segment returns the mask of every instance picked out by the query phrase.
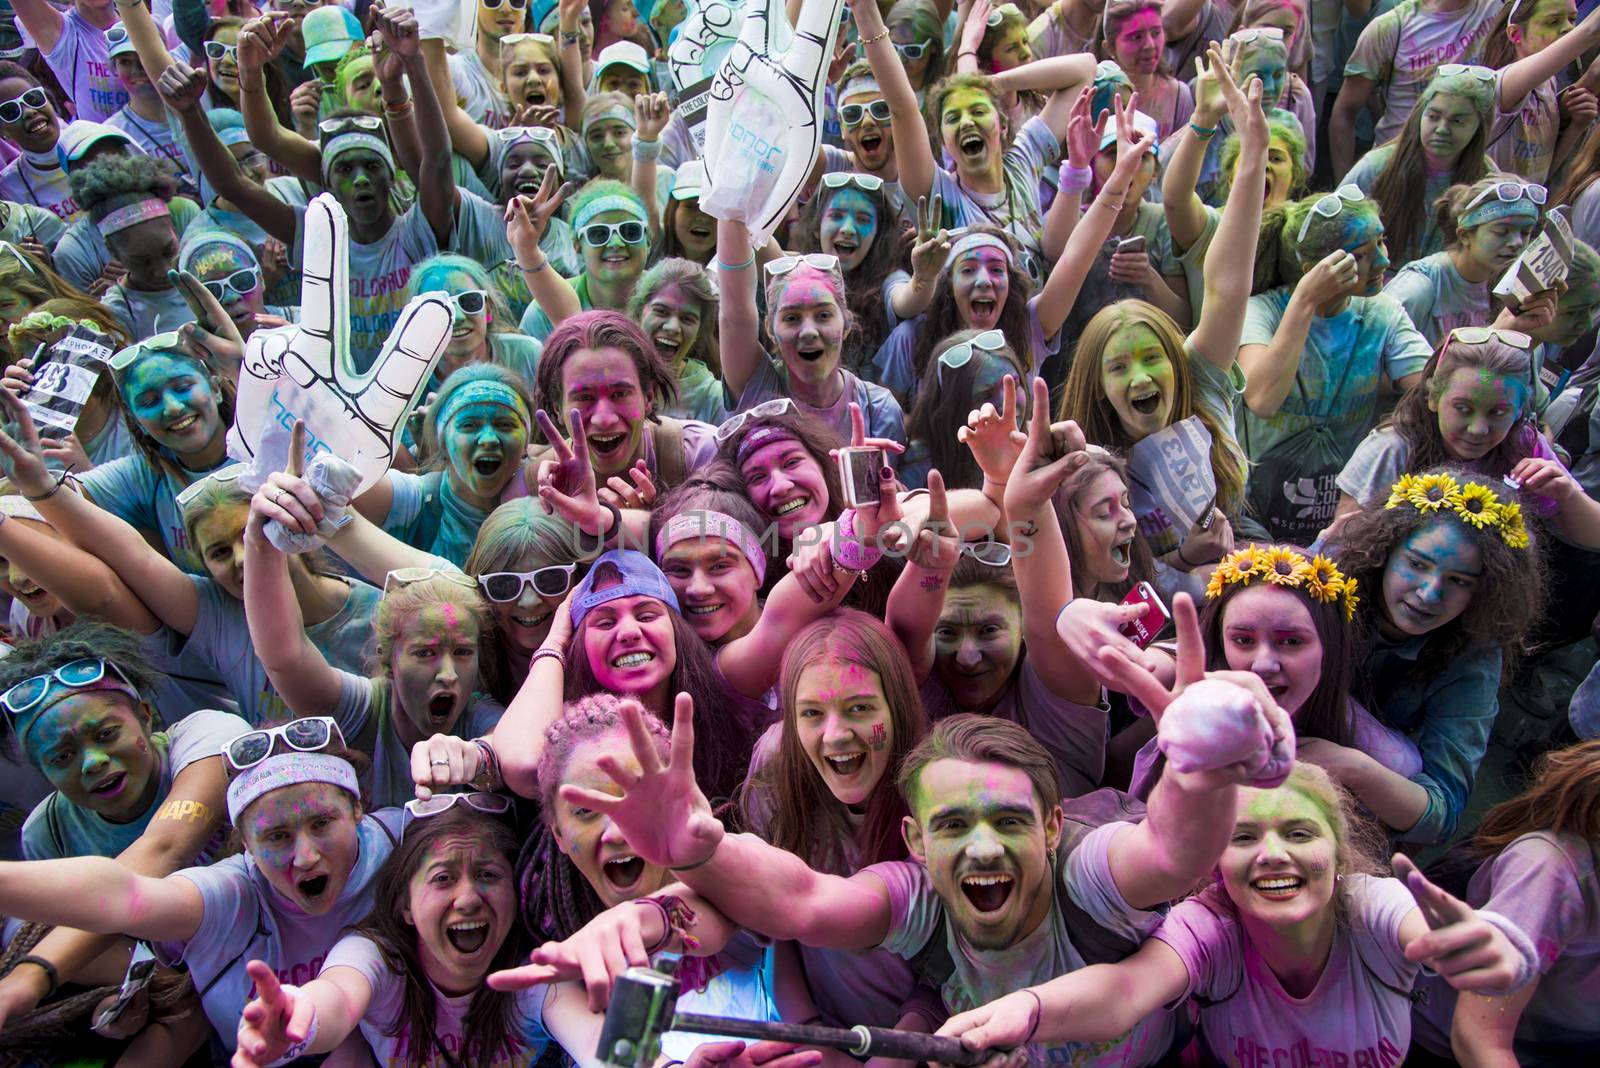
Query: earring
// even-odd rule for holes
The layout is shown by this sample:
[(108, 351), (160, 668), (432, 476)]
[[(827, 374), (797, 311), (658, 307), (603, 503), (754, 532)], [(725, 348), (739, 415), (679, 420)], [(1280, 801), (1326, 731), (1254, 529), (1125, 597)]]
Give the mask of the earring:
[(485, 312), (485, 322), (487, 326), (494, 322), (492, 310), (486, 309)]

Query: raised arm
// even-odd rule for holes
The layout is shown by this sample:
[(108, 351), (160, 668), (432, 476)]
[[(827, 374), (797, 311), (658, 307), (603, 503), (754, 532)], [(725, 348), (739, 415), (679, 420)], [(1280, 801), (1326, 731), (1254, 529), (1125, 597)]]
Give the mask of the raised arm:
[(748, 228), (740, 221), (718, 220), (717, 256), (720, 288), (719, 332), (724, 384), (736, 403), (745, 387), (757, 371), (762, 355), (756, 293), (757, 271)]
[(265, 66), (274, 60), (297, 31), (297, 23), (289, 15), (268, 15), (250, 21), (239, 32), (237, 57), (239, 68), (240, 108), (250, 140), (269, 157), (283, 165), (293, 176), (315, 184), (321, 184), (321, 154), (318, 146), (280, 123), (266, 88)]
[(550, 266), (547, 255), (540, 248), (549, 220), (575, 188), (574, 183), (560, 183), (555, 166), (551, 165), (547, 170), (536, 196), (514, 195), (508, 201), (505, 214), (508, 239), (513, 248), (518, 267), (535, 301), (554, 326), (579, 313), (583, 308), (571, 284)]
[[(36, 427), (23, 403), (8, 390), (0, 390), (0, 401), (17, 436), (0, 432), (0, 445), (15, 485), (22, 494), (35, 499), (40, 513), (56, 531), (84, 553), (92, 553), (111, 568), (154, 618), (146, 618), (107, 581), (98, 582), (87, 574), (67, 581), (70, 585), (89, 584), (84, 594), (116, 610), (136, 631), (149, 634), (156, 619), (185, 636), (193, 630), (200, 599), (192, 583), (174, 563), (152, 547), (134, 528), (74, 491), (56, 489), (56, 478), (46, 469)], [(61, 551), (39, 558), (40, 565), (71, 550), (61, 545)], [(20, 542), (26, 535), (8, 530), (9, 537)], [(33, 546), (43, 554), (47, 548), (34, 539)]]
[(155, 81), (167, 105), (177, 116), (204, 175), (219, 195), (230, 201), (271, 235), (293, 248), (297, 229), (296, 209), (280, 200), (245, 176), (234, 158), (220, 142), (200, 103), (207, 83), (205, 75), (181, 62), (173, 62)]
[(162, 624), (104, 561), (64, 540), (35, 529), (25, 523), (0, 522), (0, 555), (17, 564), (40, 585), (58, 598), (76, 616), (95, 615), (136, 634), (150, 634)]
[[(1238, 362), (1247, 379), (1244, 400), (1250, 411), (1260, 418), (1267, 419), (1274, 416), (1293, 388), (1295, 377), (1312, 323), (1320, 307), (1349, 292), (1359, 274), (1355, 258), (1347, 251), (1339, 249), (1331, 253), (1303, 275), (1295, 286), (1269, 344), (1251, 344), (1240, 347), (1237, 356)], [(1213, 241), (1213, 252), (1221, 244)]]
[[(21, 20), (42, 56), (51, 53), (58, 43), (64, 26), (64, 15), (45, 0), (18, 0), (11, 5), (17, 17)], [(122, 1), (116, 5), (126, 19), (128, 12)]]
[[(935, 660), (934, 637), (943, 608), (950, 575), (961, 557), (959, 532), (949, 521), (948, 505), (942, 475), (936, 470), (930, 470), (927, 481), (930, 499), (928, 515), (912, 539), (907, 554), (907, 563), (889, 594), (884, 620), (907, 651), (915, 679), (920, 683), (930, 674)], [(1007, 375), (1007, 389), (1014, 401), (1014, 379)]]
[[(1153, 145), (1153, 135), (1138, 132), (1132, 120), (1137, 101), (1136, 94), (1124, 104), (1119, 98), (1113, 102), (1119, 117), (1117, 160), (1113, 172), (1068, 239), (1064, 253), (1052, 268), (1039, 294), (1032, 302), (1045, 337), (1055, 337), (1060, 331), (1097, 256), (1125, 203), (1125, 198), (1134, 174)], [(1102, 130), (1107, 117), (1104, 112), (1093, 125), (1089, 119), (1089, 94), (1081, 94), (1074, 107), (1067, 139), (1081, 146), (1068, 152), (1080, 156), (1082, 144)]]
[[(421, 153), (418, 170), (412, 175), (418, 190), (418, 203), (441, 248), (449, 242), (454, 226), (454, 218), (459, 195), (452, 168), (452, 137), (444, 115), (441, 94), (437, 92), (428, 66), (421, 52), (416, 13), (406, 9), (373, 7), (375, 23), (387, 49), (397, 57), (412, 87), (415, 122)], [(453, 86), (448, 95), (454, 100)]]
[(1093, 80), (1096, 68), (1096, 58), (1090, 53), (1074, 54), (1048, 57), (991, 76), (994, 84), (1004, 91), (1036, 91), (1050, 94), (1040, 115), (1058, 141), (1064, 141), (1068, 124), (1082, 90)]
[(581, 44), (578, 40), (581, 16), (586, 0), (558, 0), (558, 32), (559, 74), (562, 91), (562, 108), (564, 115), (564, 125), (575, 130), (586, 102), (586, 76)]
[(331, 666), (305, 632), (303, 615), (292, 585), (286, 556), (265, 537), (264, 522), (274, 518), (294, 532), (315, 532), (316, 523), (309, 518), (314, 501), (274, 488), (263, 487), (252, 499), (244, 536), (245, 548), (244, 588), (245, 614), (255, 652), (266, 671), (272, 685), (296, 716), (329, 714), (336, 707), (342, 690), (341, 672)]
[(902, 61), (891, 41), (881, 13), (874, 0), (850, 0), (860, 40), (864, 43), (866, 57), (890, 107), (897, 171), (904, 195), (914, 199), (932, 195), (936, 163), (915, 94)]
[(194, 884), (178, 877), (154, 878), (139, 874), (114, 859), (102, 857), (77, 857), (29, 862), (0, 862), (0, 914), (26, 920), (102, 934), (124, 934), (149, 941), (186, 941), (195, 935), (203, 919), (204, 903)]
[(421, 45), (429, 82), (432, 86), (455, 152), (467, 159), (474, 167), (480, 166), (489, 158), (490, 148), (488, 137), (483, 129), (461, 109), (456, 98), (444, 41), (439, 39), (429, 38), (422, 40)]
[[(1255, 252), (1265, 194), (1265, 172), (1269, 133), (1261, 103), (1262, 82), (1251, 77), (1247, 90), (1242, 93), (1222, 59), (1220, 48), (1212, 44), (1208, 62), (1233, 125), (1240, 139), (1240, 153), (1233, 184), (1204, 263), (1205, 300), (1191, 339), (1201, 356), (1224, 371), (1234, 366), (1253, 280)], [(1186, 138), (1193, 139), (1192, 131), (1185, 131)]]
[(1515, 113), (1529, 94), (1554, 77), (1563, 69), (1600, 43), (1600, 8), (1593, 10), (1576, 26), (1536, 53), (1516, 61), (1499, 70), (1497, 78), (1497, 101), (1499, 112)]
[(635, 128), (633, 161), (630, 184), (645, 206), (649, 230), (652, 240), (659, 236), (662, 226), (661, 212), (657, 195), (657, 159), (661, 150), (661, 135), (672, 114), (671, 106), (665, 93), (644, 93), (634, 97)]
[(880, 944), (889, 932), (891, 917), (888, 887), (875, 875), (863, 872), (849, 879), (815, 872), (797, 857), (749, 835), (728, 836), (696, 783), (693, 771), (693, 702), (686, 693), (676, 698), (670, 762), (664, 767), (644, 727), (642, 707), (634, 700), (623, 701), (622, 709), (641, 774), (620, 773), (621, 797), (564, 784), (561, 797), (609, 816), (640, 857), (674, 870), (683, 882), (708, 900), (732, 922), (772, 938), (791, 939), (822, 948), (867, 948)]
[[(1200, 239), (1206, 223), (1205, 205), (1196, 191), (1210, 141), (1199, 139), (1187, 125), (1176, 133), (1178, 141), (1162, 178), (1162, 204), (1174, 247), (1185, 252)], [(1209, 65), (1207, 56), (1197, 57), (1197, 75), (1194, 88), (1195, 110), (1191, 120), (1194, 126), (1216, 130), (1226, 109), (1222, 99), (1216, 72), (1222, 68)]]

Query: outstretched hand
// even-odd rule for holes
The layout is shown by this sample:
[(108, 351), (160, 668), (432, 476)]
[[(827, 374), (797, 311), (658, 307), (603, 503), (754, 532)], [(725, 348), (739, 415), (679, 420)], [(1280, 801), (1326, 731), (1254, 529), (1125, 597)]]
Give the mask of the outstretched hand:
[(315, 1026), (315, 1005), (311, 1000), (280, 984), (273, 970), (264, 961), (252, 960), (246, 964), (246, 971), (256, 987), (257, 997), (246, 1005), (241, 1017), (232, 1068), (263, 1068), (285, 1058), (295, 1048), (309, 1041)]
[(681, 693), (676, 697), (669, 763), (663, 765), (642, 717), (647, 714), (638, 702), (630, 699), (621, 702), (621, 712), (640, 771), (636, 773), (609, 754), (598, 757), (598, 766), (622, 791), (620, 797), (568, 784), (560, 786), (560, 796), (570, 804), (582, 806), (609, 817), (632, 848), (647, 862), (673, 869), (698, 869), (712, 858), (726, 832), (696, 781), (693, 765), (694, 741), (694, 708), (691, 696)]
[(1052, 424), (1050, 420), (1049, 385), (1041, 378), (1035, 378), (1032, 384), (1032, 410), (1025, 439), (1006, 485), (1005, 502), (1007, 513), (1020, 514), (1045, 504), (1070, 474), (1088, 461), (1086, 439), (1077, 424), (1071, 420)]
[(1475, 909), (1427, 879), (1408, 856), (1395, 853), (1392, 864), (1395, 876), (1406, 883), (1429, 925), (1430, 932), (1411, 941), (1405, 948), (1406, 959), (1432, 969), (1458, 990), (1505, 994), (1527, 976), (1530, 964), (1502, 930), (1482, 917)]
[(0, 391), (0, 405), (4, 410), (6, 425), (0, 432), (0, 454), (6, 474), (17, 491), (26, 497), (40, 497), (49, 491), (54, 484), (54, 478), (48, 470), (39, 432), (24, 402), (7, 388)]

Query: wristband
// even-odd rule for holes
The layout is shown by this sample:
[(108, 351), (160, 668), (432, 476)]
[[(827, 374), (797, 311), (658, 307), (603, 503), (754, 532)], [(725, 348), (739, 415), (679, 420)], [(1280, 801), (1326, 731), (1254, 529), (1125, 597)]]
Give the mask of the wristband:
[(622, 521), (620, 509), (608, 501), (602, 499), (597, 503), (609, 513), (611, 520), (611, 525), (609, 529), (600, 531), (598, 536), (603, 539), (614, 535), (620, 537), (622, 533)]
[(44, 972), (48, 982), (48, 988), (43, 998), (52, 997), (60, 989), (60, 979), (59, 974), (53, 963), (41, 957), (32, 954), (19, 957), (12, 969), (23, 964), (31, 964)]
[(751, 268), (754, 264), (755, 260), (755, 254), (753, 249), (750, 256), (746, 261), (736, 264), (730, 264), (718, 258), (717, 265), (720, 270), (732, 272), (741, 271)]
[(858, 537), (855, 526), (856, 509), (847, 509), (841, 516), (837, 525), (833, 556), (834, 560), (847, 570), (864, 575), (883, 558), (884, 551), (881, 545), (868, 545)]
[(1085, 191), (1093, 185), (1093, 171), (1087, 167), (1078, 167), (1070, 164), (1060, 169), (1059, 176), (1059, 190), (1064, 193)]
[(392, 105), (386, 100), (383, 105), (383, 109), (386, 116), (398, 118), (412, 114), (414, 110), (414, 102), (409, 98), (397, 104)]
[(646, 949), (646, 954), (654, 954), (666, 946), (674, 934), (679, 936), (682, 951), (687, 954), (698, 948), (700, 943), (689, 931), (689, 926), (696, 920), (696, 914), (683, 900), (673, 895), (662, 895), (637, 899), (633, 903), (651, 906), (658, 910), (663, 924), (662, 935), (654, 944)]
[(1196, 138), (1202, 141), (1206, 141), (1212, 139), (1218, 131), (1219, 127), (1215, 125), (1208, 127), (1202, 127), (1191, 121), (1188, 124), (1189, 128)]
[(25, 500), (36, 503), (47, 499), (55, 495), (62, 487), (70, 475), (70, 469), (62, 473), (51, 488), (43, 494), (37, 495), (22, 494)]
[(1483, 920), (1501, 932), (1518, 952), (1520, 959), (1520, 966), (1517, 974), (1510, 985), (1502, 989), (1476, 991), (1485, 996), (1496, 997), (1509, 995), (1523, 988), (1537, 975), (1538, 955), (1537, 950), (1529, 936), (1512, 920), (1496, 912), (1479, 908), (1475, 913)]
[(478, 777), (489, 792), (498, 792), (504, 785), (496, 752), (487, 738), (476, 738), (471, 741), (480, 756), (480, 771)]
[(700, 860), (684, 866), (673, 867), (669, 866), (668, 870), (675, 873), (679, 873), (691, 871), (702, 867), (709, 863), (715, 856), (720, 845), (720, 838), (717, 845), (706, 857)]
[(526, 266), (518, 265), (519, 270), (526, 275), (531, 275), (540, 273), (546, 269), (549, 265), (547, 256), (542, 256), (536, 266)]
[(553, 647), (542, 646), (530, 657), (530, 667), (541, 659), (550, 658), (555, 659), (564, 671), (568, 668), (564, 651)]
[(577, 46), (580, 42), (580, 34), (577, 32), (560, 31), (560, 40), (563, 47)]
[(1024, 988), (1021, 992), (1032, 996), (1035, 1002), (1035, 1006), (1032, 1018), (1032, 1023), (1026, 1035), (1021, 1044), (1026, 1045), (1032, 1041), (1037, 1031), (1042, 1018), (1042, 1001), (1037, 993), (1032, 988)]
[(661, 142), (657, 140), (652, 141), (642, 140), (635, 138), (632, 143), (633, 160), (640, 162), (652, 162), (658, 159), (662, 150)]

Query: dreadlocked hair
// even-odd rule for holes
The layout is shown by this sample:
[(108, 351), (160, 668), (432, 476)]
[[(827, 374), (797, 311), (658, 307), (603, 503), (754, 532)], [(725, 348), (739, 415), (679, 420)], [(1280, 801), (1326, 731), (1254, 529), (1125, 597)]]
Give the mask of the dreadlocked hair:
[[(560, 718), (546, 728), (544, 748), (536, 772), (542, 822), (524, 845), (516, 867), (523, 920), (536, 939), (561, 940), (571, 936), (601, 912), (605, 906), (574, 863), (560, 848), (555, 825), (557, 789), (567, 777), (572, 756), (588, 741), (626, 730), (620, 711), (622, 698), (602, 691), (567, 703)], [(655, 716), (647, 714), (643, 722), (663, 762), (669, 757), (670, 734)]]
[(177, 196), (178, 186), (170, 163), (164, 159), (141, 155), (113, 155), (99, 158), (70, 172), (70, 182), (75, 200), (97, 223), (116, 208), (154, 198), (166, 202)]
[[(418, 945), (420, 937), (414, 926), (403, 918), (410, 901), (410, 883), (429, 857), (432, 846), (451, 836), (470, 836), (503, 858), (509, 870), (517, 850), (516, 837), (503, 821), (478, 813), (466, 805), (456, 805), (434, 816), (412, 822), (375, 877), (372, 912), (354, 930), (374, 942), (390, 971), (407, 978), (392, 1020), (383, 1022), (384, 1033), (392, 1037), (406, 1036), (405, 1061), (412, 1068), (424, 1068), (435, 1060), (436, 990), (427, 979)], [(518, 1010), (516, 992), (498, 991), (483, 983), (472, 994), (462, 1025), (462, 1041), (453, 1064), (499, 1064), (522, 1049), (521, 1037), (529, 1024)], [(486, 971), (511, 968), (524, 961), (531, 946), (521, 929), (513, 923)]]

